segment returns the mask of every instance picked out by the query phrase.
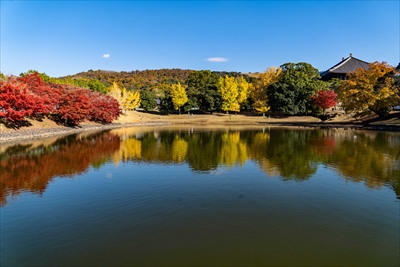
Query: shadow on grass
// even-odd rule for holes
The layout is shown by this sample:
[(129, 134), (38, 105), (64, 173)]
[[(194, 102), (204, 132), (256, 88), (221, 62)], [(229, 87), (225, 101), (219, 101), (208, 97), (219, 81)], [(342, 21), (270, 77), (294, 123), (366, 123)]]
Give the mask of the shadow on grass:
[(25, 121), (17, 121), (15, 122), (9, 121), (3, 118), (1, 118), (0, 121), (6, 128), (13, 129), (19, 129), (23, 127), (28, 127), (33, 125), (28, 121), (24, 120)]
[[(26, 119), (22, 121), (11, 121), (4, 118), (0, 118), (0, 124), (3, 124), (6, 128), (11, 129), (16, 129), (14, 130), (20, 129), (24, 127), (29, 127), (33, 125), (30, 121), (26, 120)], [(34, 120), (42, 123), (44, 118), (47, 118), (55, 122), (56, 122), (57, 125), (62, 126), (73, 128), (81, 128), (81, 126), (74, 124), (69, 124), (62, 120), (60, 118), (58, 115), (50, 115), (46, 117), (42, 116), (34, 117), (28, 117), (29, 119)]]
[(378, 122), (382, 122), (387, 120), (396, 119), (400, 119), (400, 112), (393, 112), (388, 115), (388, 116), (381, 118), (377, 116), (372, 117), (368, 118), (367, 118), (363, 120), (362, 121), (363, 124), (369, 124)]

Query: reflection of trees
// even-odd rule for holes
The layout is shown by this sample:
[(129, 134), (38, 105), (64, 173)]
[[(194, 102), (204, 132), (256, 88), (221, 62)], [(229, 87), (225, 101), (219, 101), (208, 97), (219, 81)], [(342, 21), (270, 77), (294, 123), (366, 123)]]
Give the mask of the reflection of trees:
[[(192, 169), (196, 171), (209, 171), (217, 168), (220, 166), (232, 167), (236, 165), (241, 166), (249, 159), (256, 161), (260, 166), (260, 168), (271, 174), (278, 173), (286, 179), (305, 179), (310, 177), (316, 170), (316, 162), (317, 158), (311, 147), (309, 140), (312, 133), (311, 131), (300, 131), (282, 130), (278, 131), (271, 131), (272, 138), (269, 133), (256, 131), (234, 131), (222, 132), (218, 131), (212, 132), (201, 131), (195, 132), (189, 132), (183, 131), (175, 132), (161, 131), (156, 134), (150, 131), (141, 134), (140, 138), (130, 137), (128, 141), (124, 140), (121, 144), (121, 149), (125, 152), (116, 153), (116, 156), (120, 155), (120, 160), (134, 159), (144, 161), (170, 163), (179, 162), (186, 160)], [(126, 147), (132, 147), (132, 151), (136, 153), (140, 150), (140, 157), (129, 156), (135, 153), (128, 153), (129, 149)], [(133, 147), (127, 144), (141, 142), (141, 146), (138, 144)], [(115, 162), (119, 161), (116, 157)], [(121, 155), (125, 155), (124, 159)]]
[(113, 157), (115, 165), (118, 165), (120, 160), (127, 161), (133, 159), (140, 159), (141, 157), (141, 142), (138, 140), (134, 138), (122, 138), (121, 141), (120, 145), (120, 149), (116, 152), (115, 152)]
[[(37, 193), (43, 193), (48, 184), (51, 179), (57, 176), (72, 176), (86, 171), (90, 165), (97, 167), (106, 162), (113, 153), (118, 150), (120, 141), (118, 137), (109, 133), (106, 133), (83, 137), (80, 137), (75, 135), (60, 139), (50, 146), (40, 146), (28, 151), (29, 147), (25, 147), (25, 153), (22, 154), (21, 147), (12, 147), (1, 155), (0, 167), (1, 177), (1, 194), (0, 199), (3, 206), (6, 202), (7, 195), (16, 195), (23, 191), (29, 191)], [(9, 152), (16, 149), (19, 153), (12, 154)]]
[(335, 136), (329, 135), (322, 135), (318, 138), (316, 138), (312, 139), (311, 143), (313, 151), (318, 155), (332, 155), (332, 154), (336, 147), (336, 140)]
[(367, 187), (374, 188), (378, 188), (385, 184), (391, 185), (399, 197), (400, 172), (400, 138), (390, 140), (391, 138), (388, 134), (381, 132), (374, 135), (367, 135), (357, 132), (358, 133), (345, 136), (339, 141), (336, 149), (329, 158), (325, 159), (325, 163), (335, 167), (339, 174), (347, 180), (358, 182), (364, 182)]
[(174, 140), (172, 144), (172, 158), (174, 162), (182, 162), (185, 158), (187, 154), (188, 148), (188, 142), (186, 141), (182, 138), (177, 135), (176, 135)]
[(261, 169), (270, 176), (274, 176), (278, 175), (286, 179), (302, 180), (310, 178), (316, 171), (318, 163), (318, 157), (312, 147), (310, 140), (317, 138), (319, 131), (285, 129), (281, 128), (276, 128), (265, 131), (247, 131), (242, 135), (245, 139), (248, 146), (249, 158), (257, 163)]
[(187, 156), (188, 163), (192, 170), (197, 171), (202, 171), (206, 172), (217, 169), (221, 151), (222, 142), (220, 137), (222, 132), (196, 132), (191, 134), (190, 138), (188, 143), (189, 145)]
[(279, 176), (285, 179), (303, 180), (311, 177), (316, 172), (318, 164), (323, 164), (331, 166), (347, 179), (357, 182), (364, 181), (368, 187), (379, 187), (385, 184), (390, 184), (395, 191), (399, 192), (399, 169), (400, 139), (398, 135), (390, 135), (386, 133), (358, 132), (356, 138), (354, 132), (341, 130), (295, 129), (274, 128), (269, 130), (258, 131), (248, 130), (236, 131), (175, 131), (153, 131), (141, 132), (138, 138), (126, 135), (122, 138), (120, 151), (115, 154), (116, 160), (134, 160), (172, 164), (178, 162), (187, 161), (192, 170), (206, 172), (216, 169), (220, 166), (230, 167), (241, 166), (248, 160), (256, 162), (262, 170), (270, 176)]
[(121, 141), (120, 150), (114, 154), (114, 162), (116, 166), (121, 160), (125, 162), (129, 160), (152, 162), (160, 162), (167, 163), (180, 162), (185, 161), (188, 150), (188, 143), (185, 139), (185, 133), (152, 132), (141, 133), (139, 138), (133, 136), (121, 135)]
[(270, 136), (269, 133), (261, 132), (247, 132), (241, 135), (244, 137), (249, 148), (249, 157), (257, 161), (263, 161), (266, 157), (266, 151), (270, 140)]
[(246, 134), (246, 140), (248, 145), (249, 157), (251, 159), (257, 163), (262, 171), (266, 173), (271, 177), (281, 174), (277, 167), (272, 162), (267, 159), (267, 148), (269, 144), (270, 140), (270, 133), (264, 132), (257, 132), (255, 133), (251, 132)]
[(270, 132), (270, 141), (266, 151), (266, 158), (272, 166), (276, 166), (279, 171), (280, 175), (287, 179), (302, 180), (310, 178), (316, 171), (317, 167), (317, 161), (318, 159), (316, 155), (312, 150), (310, 140), (315, 133), (314, 131), (298, 131), (283, 129), (277, 129)]
[(274, 128), (267, 131), (254, 130), (232, 131), (171, 131), (167, 130), (127, 131), (100, 134), (84, 137), (72, 136), (60, 139), (50, 145), (33, 146), (27, 145), (16, 145), (0, 152), (1, 200), (4, 205), (7, 194), (15, 195), (24, 190), (42, 193), (49, 182), (54, 176), (71, 176), (86, 171), (90, 165), (97, 169), (112, 157), (116, 165), (121, 161), (127, 162), (131, 160), (147, 162), (172, 164), (186, 161), (194, 172), (208, 172), (222, 166), (228, 167), (241, 166), (248, 160), (255, 162), (269, 176), (279, 176), (286, 180), (291, 179), (300, 181), (311, 177), (316, 171), (318, 164), (324, 164), (331, 167), (348, 180), (365, 183), (368, 187), (373, 188), (389, 185), (400, 196), (400, 135), (396, 134), (337, 130), (301, 130)]
[(247, 146), (244, 142), (240, 140), (240, 132), (227, 132), (222, 134), (221, 139), (222, 139), (222, 143), (220, 157), (220, 164), (227, 167), (231, 167), (237, 164), (241, 166), (245, 163), (248, 158), (247, 150)]

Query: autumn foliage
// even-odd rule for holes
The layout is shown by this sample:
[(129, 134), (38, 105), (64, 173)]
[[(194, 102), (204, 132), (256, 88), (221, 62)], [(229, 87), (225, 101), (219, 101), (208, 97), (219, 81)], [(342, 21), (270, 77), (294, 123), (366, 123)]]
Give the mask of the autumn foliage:
[(395, 82), (394, 75), (395, 69), (385, 62), (375, 62), (370, 64), (368, 70), (361, 68), (349, 74), (349, 78), (342, 83), (337, 89), (338, 97), (341, 101), (344, 108), (347, 113), (353, 113), (359, 116), (373, 112), (380, 117), (384, 117), (388, 115), (392, 106), (397, 105), (400, 101), (399, 89)]
[(12, 122), (24, 120), (24, 117), (31, 116), (36, 116), (41, 113), (46, 112), (46, 106), (43, 100), (30, 89), (28, 85), (14, 78), (10, 78), (7, 82), (0, 81), (0, 118), (4, 118)]
[(140, 93), (137, 89), (135, 92), (127, 91), (126, 88), (122, 88), (122, 89), (118, 86), (116, 82), (115, 82), (109, 87), (107, 95), (117, 100), (121, 109), (122, 109), (124, 113), (128, 110), (133, 110), (138, 107), (140, 106)]
[(253, 102), (253, 107), (259, 112), (267, 112), (270, 108), (267, 103), (268, 103), (267, 92), (267, 88), (272, 84), (277, 82), (282, 72), (281, 68), (276, 69), (275, 67), (270, 67), (263, 73), (259, 74), (257, 78), (250, 84), (249, 89), (249, 95)]
[(47, 83), (36, 73), (20, 77), (11, 76), (5, 80), (0, 80), (0, 118), (13, 122), (23, 121), (27, 117), (35, 118), (39, 116), (47, 116), (62, 123), (70, 125), (76, 125), (86, 120), (109, 123), (118, 117), (121, 112), (119, 106), (118, 101), (109, 96), (83, 88), (70, 85)]
[(317, 94), (311, 98), (313, 105), (323, 110), (330, 108), (336, 105), (336, 94), (334, 91), (330, 90), (320, 90), (322, 91), (317, 91)]
[(91, 101), (92, 107), (93, 107), (89, 115), (91, 121), (106, 123), (110, 123), (119, 116), (120, 112), (120, 108), (119, 104), (115, 99), (111, 97), (98, 92), (91, 91), (87, 91), (88, 96)]

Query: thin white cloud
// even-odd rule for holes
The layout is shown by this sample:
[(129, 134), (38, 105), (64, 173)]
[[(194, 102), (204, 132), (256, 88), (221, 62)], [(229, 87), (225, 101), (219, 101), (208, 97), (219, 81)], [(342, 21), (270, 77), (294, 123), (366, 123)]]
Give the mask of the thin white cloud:
[(101, 57), (105, 58), (109, 58), (110, 56), (110, 54), (105, 54)]
[(224, 62), (228, 61), (228, 59), (220, 57), (211, 57), (213, 58), (208, 58), (207, 61), (212, 62)]

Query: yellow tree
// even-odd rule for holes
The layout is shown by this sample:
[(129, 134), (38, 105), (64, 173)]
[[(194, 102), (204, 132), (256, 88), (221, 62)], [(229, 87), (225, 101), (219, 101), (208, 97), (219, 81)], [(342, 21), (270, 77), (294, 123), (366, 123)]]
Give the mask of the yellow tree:
[(126, 110), (132, 110), (140, 106), (140, 95), (139, 91), (131, 92), (132, 91), (127, 91), (126, 88), (122, 88), (122, 89), (118, 86), (116, 82), (112, 82), (114, 83), (109, 87), (107, 95), (111, 96), (117, 100), (120, 106), (124, 113), (126, 113)]
[(237, 82), (235, 81), (235, 77), (231, 77), (227, 76), (225, 78), (219, 77), (217, 84), (218, 91), (220, 92), (222, 100), (222, 104), (221, 106), (222, 110), (227, 111), (225, 112), (234, 111), (240, 111), (240, 106), (238, 102), (239, 90)]
[(262, 112), (266, 112), (271, 108), (266, 104), (268, 103), (267, 92), (267, 88), (272, 84), (278, 81), (280, 75), (282, 71), (281, 68), (276, 69), (275, 67), (270, 67), (263, 73), (259, 74), (259, 75), (254, 82), (250, 84), (249, 89), (249, 95), (253, 102), (253, 106), (257, 111)]
[(171, 93), (172, 102), (174, 106), (175, 110), (179, 110), (179, 114), (181, 114), (180, 107), (184, 105), (184, 104), (188, 102), (188, 99), (185, 88), (180, 85), (182, 84), (179, 83), (177, 84), (172, 84), (171, 86), (171, 90), (170, 95)]
[(122, 102), (123, 109), (128, 110), (133, 110), (138, 107), (140, 106), (141, 101), (140, 94), (139, 90), (133, 91), (135, 92), (128, 91), (127, 92), (125, 88), (123, 88), (122, 92), (124, 96), (125, 94), (125, 99), (123, 103)]
[(121, 103), (123, 103), (124, 99), (122, 94), (122, 90), (119, 87), (116, 82), (112, 82), (114, 83), (108, 88), (108, 92), (107, 95), (111, 96), (117, 100), (121, 107)]
[(249, 84), (243, 76), (240, 76), (237, 81), (238, 87), (238, 94), (237, 101), (240, 105), (241, 104), (245, 103), (248, 97), (249, 93)]
[(360, 68), (349, 74), (349, 77), (336, 89), (338, 98), (346, 112), (354, 114), (358, 116), (371, 112), (375, 113), (380, 117), (384, 117), (388, 115), (392, 106), (400, 103), (399, 88), (396, 87), (395, 82), (392, 76), (394, 72), (394, 68), (385, 62), (376, 62), (369, 64), (369, 69)]

